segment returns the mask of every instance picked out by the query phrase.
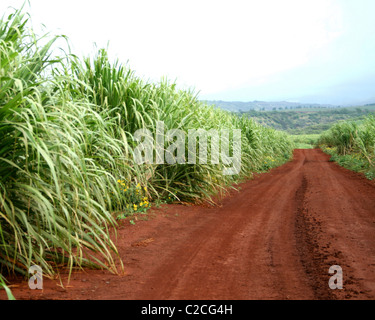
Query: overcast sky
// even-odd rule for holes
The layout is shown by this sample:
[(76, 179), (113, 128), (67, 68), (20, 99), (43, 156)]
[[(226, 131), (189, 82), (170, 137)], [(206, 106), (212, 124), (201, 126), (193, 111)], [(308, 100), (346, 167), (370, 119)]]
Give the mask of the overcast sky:
[[(244, 1), (176, 0), (73, 0), (30, 0), (31, 6), (30, 12), (35, 28), (43, 23), (51, 33), (68, 35), (74, 53), (85, 56), (95, 54), (94, 43), (99, 47), (109, 47), (110, 56), (128, 64), (141, 78), (157, 82), (163, 75), (182, 86), (196, 89), (201, 99), (250, 101), (255, 100), (281, 100), (341, 104), (351, 104), (375, 102), (375, 0), (249, 0)], [(0, 0), (0, 16), (10, 6), (19, 7), (24, 0)]]

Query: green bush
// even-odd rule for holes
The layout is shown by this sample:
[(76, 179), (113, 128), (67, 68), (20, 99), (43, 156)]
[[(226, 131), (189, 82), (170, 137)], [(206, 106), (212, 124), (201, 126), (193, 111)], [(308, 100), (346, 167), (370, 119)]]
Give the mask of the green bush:
[(355, 171), (364, 172), (367, 177), (371, 179), (373, 178), (375, 155), (375, 116), (368, 116), (364, 121), (359, 124), (355, 122), (341, 122), (336, 124), (329, 130), (322, 134), (318, 142), (322, 149), (332, 155), (332, 159), (341, 165)]

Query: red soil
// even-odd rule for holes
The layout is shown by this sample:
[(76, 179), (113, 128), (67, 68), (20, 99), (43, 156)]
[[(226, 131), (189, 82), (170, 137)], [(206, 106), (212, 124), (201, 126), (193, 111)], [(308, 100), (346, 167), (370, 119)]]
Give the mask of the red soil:
[[(125, 275), (114, 275), (107, 271), (89, 270), (73, 272), (70, 283), (66, 281), (67, 275), (61, 273), (63, 288), (59, 281), (44, 279), (44, 290), (30, 290), (26, 281), (12, 281), (12, 291), (17, 299), (93, 299), (166, 300), (170, 299), (193, 300), (209, 299), (230, 300), (275, 299), (375, 299), (375, 185), (360, 175), (344, 169), (329, 161), (329, 157), (319, 150), (310, 150), (296, 150), (293, 161), (240, 185), (240, 192), (232, 192), (216, 207), (165, 205), (151, 210), (147, 220), (138, 220), (135, 226), (126, 221), (120, 222), (116, 243), (125, 265)], [(343, 270), (343, 290), (331, 290), (327, 284), (331, 276), (328, 272), (331, 265), (340, 265)], [(1, 290), (0, 299), (6, 299), (5, 292)]]

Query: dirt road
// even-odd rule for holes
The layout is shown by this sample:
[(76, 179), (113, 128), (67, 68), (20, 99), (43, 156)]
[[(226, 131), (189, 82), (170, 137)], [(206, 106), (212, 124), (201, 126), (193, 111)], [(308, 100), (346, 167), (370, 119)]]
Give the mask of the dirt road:
[[(63, 288), (58, 281), (44, 280), (44, 291), (29, 290), (26, 281), (12, 288), (17, 299), (188, 299), (236, 299), (240, 300), (259, 299), (375, 299), (375, 184), (328, 161), (329, 157), (319, 150), (295, 150), (294, 160), (282, 166), (241, 185), (241, 192), (233, 192), (217, 207), (166, 205), (152, 211), (148, 221), (137, 221), (135, 226), (124, 222), (120, 226), (116, 243), (125, 262), (126, 274), (121, 276), (102, 271), (81, 271), (73, 273), (71, 282)], [(331, 275), (327, 272), (332, 265), (339, 265), (343, 271), (343, 290), (331, 290), (327, 284)]]

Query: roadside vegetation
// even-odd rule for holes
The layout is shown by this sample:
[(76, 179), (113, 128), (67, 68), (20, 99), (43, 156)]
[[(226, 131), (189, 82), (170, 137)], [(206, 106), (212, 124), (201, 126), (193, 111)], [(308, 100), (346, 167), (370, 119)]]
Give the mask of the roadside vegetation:
[(351, 170), (364, 173), (368, 179), (375, 179), (375, 116), (368, 116), (366, 119), (359, 123), (352, 121), (341, 122), (336, 124), (329, 130), (322, 134), (318, 142), (323, 151), (324, 151), (331, 155), (331, 160), (336, 162), (340, 165)]
[[(42, 267), (44, 276), (54, 277), (59, 268), (64, 266), (71, 270), (82, 267), (105, 268), (116, 274), (123, 268), (117, 250), (110, 237), (110, 229), (117, 225), (117, 220), (140, 212), (145, 213), (155, 201), (201, 202), (210, 200), (212, 195), (223, 194), (227, 188), (249, 177), (255, 172), (262, 172), (288, 161), (292, 154), (293, 144), (286, 133), (264, 127), (248, 117), (239, 117), (200, 102), (192, 91), (178, 89), (176, 85), (165, 80), (155, 83), (146, 82), (137, 77), (132, 70), (118, 62), (110, 62), (106, 49), (102, 49), (93, 57), (81, 58), (69, 53), (58, 56), (52, 54), (57, 37), (35, 35), (30, 28), (29, 17), (20, 10), (0, 20), (0, 287), (4, 287), (7, 276), (17, 274), (27, 276), (29, 267), (35, 264)], [(222, 175), (224, 164), (154, 165), (136, 165), (133, 154), (136, 143), (132, 136), (137, 129), (146, 128), (155, 134), (156, 121), (164, 121), (167, 130), (177, 128), (186, 131), (190, 129), (241, 129), (242, 164), (240, 174), (231, 176)]]

